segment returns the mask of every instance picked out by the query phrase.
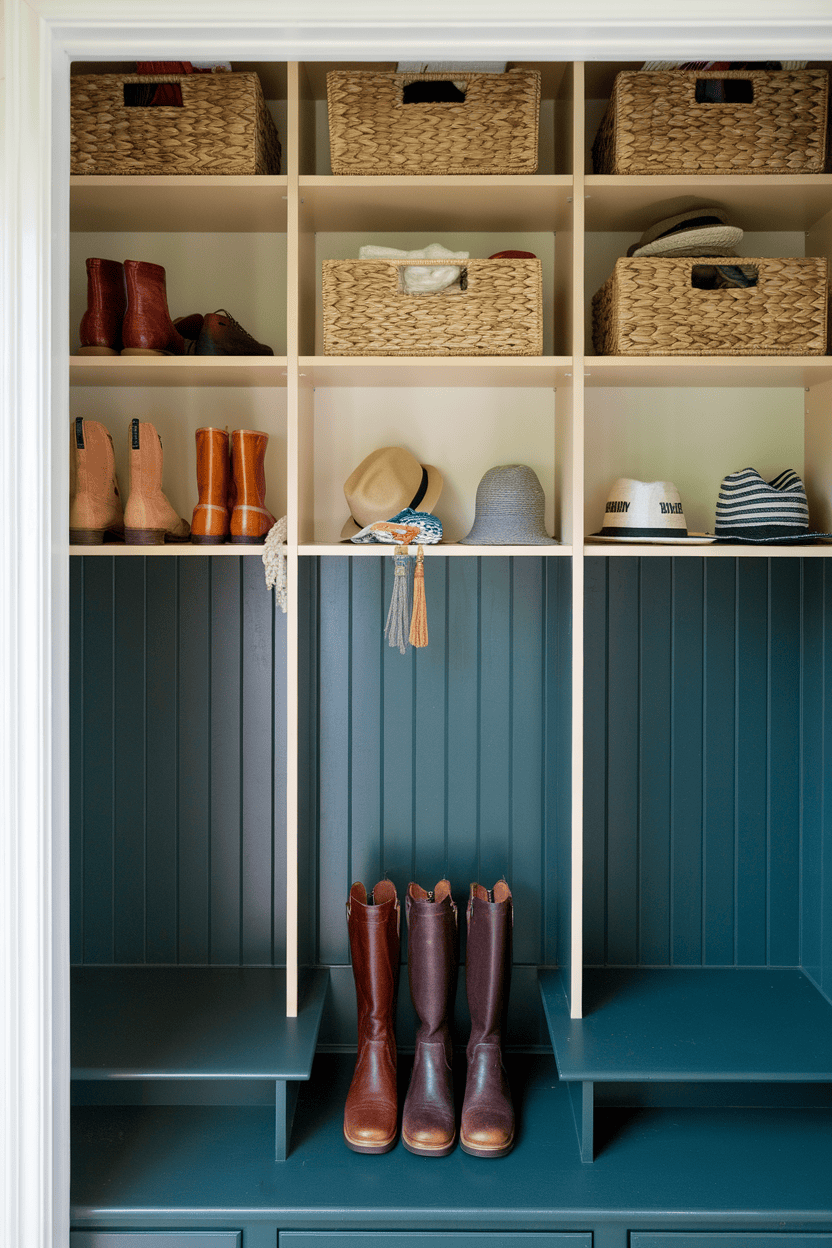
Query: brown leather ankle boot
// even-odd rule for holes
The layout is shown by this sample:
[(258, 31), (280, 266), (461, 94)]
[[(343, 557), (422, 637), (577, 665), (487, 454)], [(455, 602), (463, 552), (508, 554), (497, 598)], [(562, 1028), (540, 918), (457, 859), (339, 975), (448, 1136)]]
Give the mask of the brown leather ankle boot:
[(348, 1148), (360, 1153), (379, 1154), (394, 1148), (397, 1132), (396, 1047), (394, 1029), (395, 1006), (400, 954), (400, 910), (394, 885), (385, 879), (376, 885), (369, 901), (363, 883), (353, 883), (347, 905), (348, 934), (356, 989), (358, 1021), (358, 1049), (355, 1069), (345, 1106), (343, 1131)]
[(111, 436), (103, 425), (97, 422), (79, 418), (73, 421), (70, 438), (71, 446), (69, 539), (71, 544), (102, 544), (107, 533), (123, 538), (124, 530), (123, 510), (116, 476), (114, 452)]
[(122, 334), (124, 355), (183, 355), (193, 352), (201, 318), (191, 316), (181, 319), (177, 324), (183, 324), (191, 336), (186, 339), (170, 318), (167, 299), (165, 270), (162, 266), (147, 262), (125, 260), (124, 265), (127, 293), (127, 307), (124, 316)]
[(99, 258), (86, 258), (87, 282), (87, 307), (80, 324), (80, 355), (118, 355), (122, 347), (122, 325), (127, 303), (124, 267), (120, 262)]
[(514, 1142), (514, 1113), (501, 1051), (510, 984), (513, 915), (511, 891), (505, 881), (499, 881), (491, 894), (479, 884), (471, 884), (468, 908), (468, 938), (466, 958), (467, 992), (472, 1028), (467, 1048), (467, 1077), (460, 1132), (460, 1145), (466, 1153), (482, 1158), (501, 1157), (510, 1152)]
[(234, 430), (231, 435), (231, 464), (234, 502), (230, 522), (230, 541), (235, 544), (263, 544), (276, 519), (265, 507), (266, 490), (264, 460), (269, 437), (266, 433), (250, 430)]
[(127, 544), (146, 545), (160, 545), (166, 542), (188, 542), (190, 527), (184, 519), (180, 518), (162, 491), (163, 450), (160, 436), (152, 424), (133, 419), (130, 425), (130, 481), (128, 501), (125, 510), (125, 539)]
[(457, 909), (452, 899), (449, 881), (441, 880), (430, 894), (413, 882), (409, 886), (405, 901), (408, 930), (408, 965), (411, 996), (420, 1024), (417, 1035), (413, 1069), (403, 1111), (402, 1140), (409, 1152), (428, 1157), (444, 1157), (454, 1149), (456, 1136), (452, 1073), (452, 1045), (449, 1022), (457, 967)]
[(196, 433), (196, 457), (199, 500), (193, 512), (191, 527), (191, 541), (196, 544), (222, 544), (227, 542), (229, 534), (229, 514), (228, 501), (230, 476), (229, 437), (227, 431), (210, 427), (198, 429)]

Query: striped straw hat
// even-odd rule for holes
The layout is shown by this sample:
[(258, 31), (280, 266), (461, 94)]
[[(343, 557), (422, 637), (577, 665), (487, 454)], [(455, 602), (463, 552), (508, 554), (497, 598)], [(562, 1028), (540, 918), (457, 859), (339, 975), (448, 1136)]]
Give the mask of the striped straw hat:
[(546, 533), (544, 522), (544, 492), (535, 471), (527, 465), (514, 464), (492, 467), (482, 478), (477, 489), (474, 525), (466, 537), (459, 539), (461, 544), (486, 545), (545, 545), (558, 543)]
[(747, 468), (725, 476), (721, 484), (716, 507), (715, 530), (718, 540), (745, 543), (787, 543), (809, 541), (829, 535), (809, 531), (809, 517), (807, 497), (802, 480), (793, 470), (785, 470), (767, 484), (755, 469)]

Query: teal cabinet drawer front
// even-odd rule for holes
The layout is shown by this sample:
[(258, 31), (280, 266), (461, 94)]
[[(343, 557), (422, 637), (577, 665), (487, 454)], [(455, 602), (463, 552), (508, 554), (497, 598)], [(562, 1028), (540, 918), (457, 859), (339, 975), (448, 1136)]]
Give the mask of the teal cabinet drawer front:
[(70, 1248), (242, 1248), (242, 1231), (70, 1231)]
[(350, 1231), (346, 1232), (284, 1232), (279, 1235), (279, 1248), (356, 1248), (360, 1244), (368, 1248), (592, 1248), (592, 1235), (588, 1233), (532, 1233), (428, 1232), (382, 1232)]
[(796, 1232), (790, 1233), (740, 1232), (733, 1231), (723, 1233), (655, 1232), (630, 1232), (630, 1248), (832, 1248), (832, 1233), (809, 1233)]

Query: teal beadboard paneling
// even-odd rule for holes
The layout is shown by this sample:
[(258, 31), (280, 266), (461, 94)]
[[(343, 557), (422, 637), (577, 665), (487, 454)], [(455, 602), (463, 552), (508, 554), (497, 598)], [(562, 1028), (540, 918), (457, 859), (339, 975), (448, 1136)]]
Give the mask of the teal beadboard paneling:
[(797, 559), (633, 559), (587, 560), (585, 642), (585, 962), (596, 965), (804, 965), (828, 994), (830, 970), (830, 834), (824, 816), (824, 776), (829, 774), (827, 621), (832, 603), (823, 562)]
[(285, 959), (285, 821), (286, 623), (266, 585), (259, 560), (81, 558), (71, 561), (71, 824), (72, 960), (80, 963), (281, 964)]
[[(318, 848), (319, 962), (345, 966), (349, 960), (344, 908), (350, 884), (359, 879), (370, 889), (385, 875), (394, 881), (402, 901), (411, 879), (429, 888), (446, 875), (463, 916), (471, 881), (491, 887), (503, 875), (511, 883), (515, 906), (514, 955), (517, 964), (556, 963), (559, 909), (567, 910), (568, 881), (559, 869), (559, 821), (569, 814), (570, 640), (568, 630), (570, 580), (565, 561), (530, 558), (426, 559), (425, 574), (429, 645), (400, 655), (382, 636), (393, 586), (392, 558), (342, 560), (323, 557), (302, 582), (314, 602), (304, 608), (304, 619), (316, 616), (317, 666), (305, 667), (308, 690), (317, 689), (315, 741), (307, 756), (314, 775), (301, 775), (301, 791), (316, 793), (317, 821), (314, 838)], [(406, 959), (406, 924), (402, 921), (402, 959)]]

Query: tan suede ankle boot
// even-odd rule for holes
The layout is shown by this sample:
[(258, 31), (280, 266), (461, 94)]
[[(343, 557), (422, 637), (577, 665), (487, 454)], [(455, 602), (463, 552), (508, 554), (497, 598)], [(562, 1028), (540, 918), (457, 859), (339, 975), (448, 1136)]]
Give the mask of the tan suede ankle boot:
[(234, 504), (230, 522), (230, 541), (236, 544), (262, 544), (276, 519), (265, 507), (265, 482), (264, 459), (269, 436), (265, 433), (251, 430), (234, 430), (231, 435), (231, 459), (234, 494)]
[(166, 541), (185, 542), (189, 541), (190, 527), (188, 522), (178, 516), (162, 491), (163, 448), (160, 437), (152, 424), (133, 419), (130, 426), (130, 489), (124, 519), (126, 544), (147, 545), (162, 544)]
[(227, 542), (229, 534), (229, 483), (230, 479), (229, 436), (225, 430), (210, 427), (198, 429), (196, 433), (196, 457), (199, 500), (193, 512), (191, 528), (191, 541), (196, 544), (222, 544)]
[(97, 422), (78, 418), (72, 422), (70, 438), (71, 449), (70, 472), (70, 544), (100, 545), (108, 533), (116, 537), (122, 537), (124, 533), (123, 509), (116, 476), (114, 451), (111, 436), (103, 425)]

